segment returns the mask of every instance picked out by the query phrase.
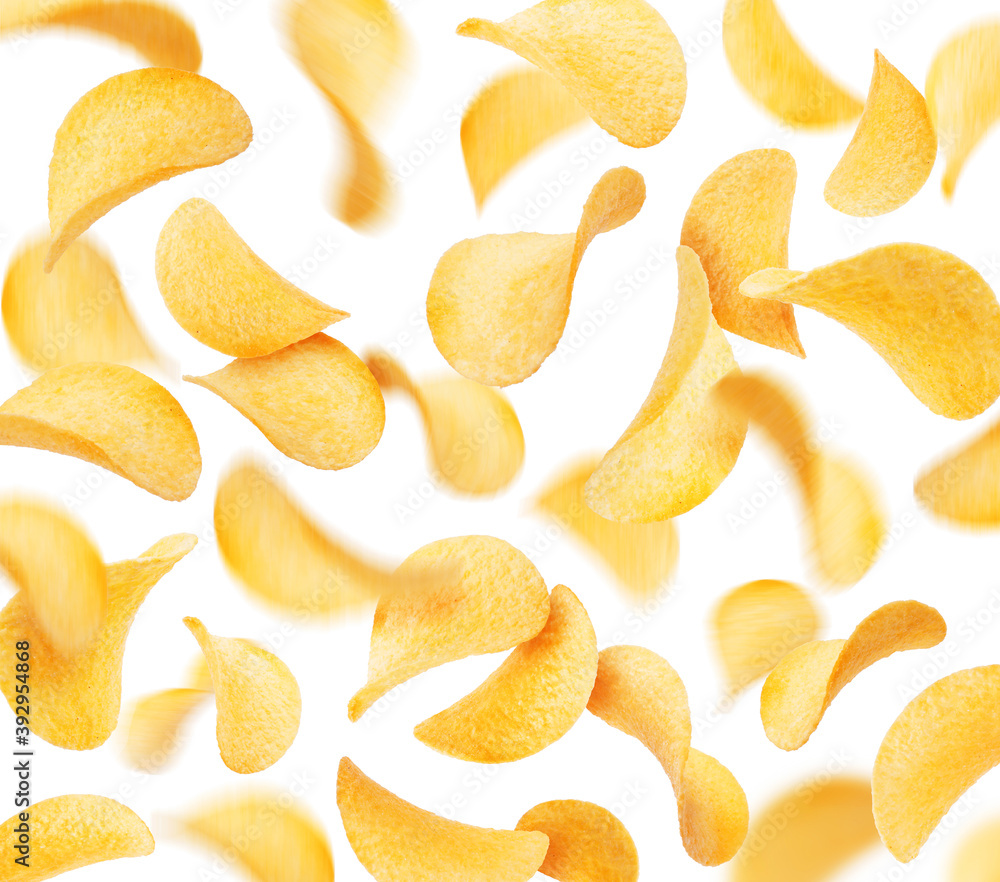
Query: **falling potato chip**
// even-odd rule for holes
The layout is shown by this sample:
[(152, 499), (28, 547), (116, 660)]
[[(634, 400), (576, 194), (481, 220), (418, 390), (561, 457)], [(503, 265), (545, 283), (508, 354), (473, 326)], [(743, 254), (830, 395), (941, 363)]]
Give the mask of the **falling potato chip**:
[(72, 456), (99, 466), (166, 500), (176, 501), (188, 498), (195, 489), (201, 470), (200, 448), (190, 420), (175, 398), (162, 386), (133, 368), (105, 363), (81, 363), (51, 369), (0, 405), (0, 445), (34, 448)]
[(548, 838), (540, 832), (497, 830), (477, 827), (446, 819), (408, 803), (377, 784), (345, 757), (340, 762), (337, 783), (337, 802), (347, 837), (358, 859), (377, 882), (528, 882), (542, 864), (548, 845)]
[(191, 715), (211, 697), (211, 691), (191, 688), (176, 688), (159, 691), (143, 697), (136, 702), (132, 711), (125, 748), (125, 757), (134, 768), (153, 774), (161, 772), (177, 752), (182, 742), (181, 730)]
[(738, 370), (729, 343), (713, 318), (707, 280), (694, 251), (683, 245), (677, 249), (678, 277), (678, 302), (675, 322), (665, 356), (651, 390), (635, 418), (587, 481), (584, 500), (596, 513), (610, 520), (642, 523), (665, 520), (680, 515), (706, 500), (733, 468), (747, 433), (747, 421), (717, 406), (709, 395), (718, 379)]
[(451, 247), (438, 262), (427, 295), (427, 319), (437, 348), (453, 368), (468, 378), (494, 387), (515, 384), (532, 375), (555, 349), (565, 328), (575, 277), (585, 251), (597, 234), (613, 230), (635, 217), (646, 198), (643, 177), (630, 168), (622, 167), (606, 172), (590, 193), (576, 233), (557, 235), (522, 232), (464, 240)]
[(279, 451), (291, 458), (315, 468), (336, 470), (352, 466), (365, 458), (378, 443), (384, 427), (384, 402), (377, 382), (363, 362), (344, 344), (322, 333), (264, 356), (236, 360), (214, 373), (201, 377), (184, 376), (186, 380), (214, 392), (252, 422)]
[(395, 593), (381, 597), (375, 612), (368, 665), (368, 682), (349, 702), (349, 718), (356, 722), (377, 699), (399, 684), (438, 665), (472, 656), (508, 650), (535, 637), (546, 625), (550, 605), (545, 583), (535, 566), (522, 552), (500, 539), (487, 536), (468, 536), (437, 540), (417, 550), (400, 565), (398, 576), (440, 568), (450, 574), (432, 589)]
[(595, 685), (587, 709), (610, 725), (638, 739), (659, 761), (670, 779), (677, 801), (681, 836), (687, 853), (701, 865), (715, 866), (730, 860), (743, 843), (748, 827), (748, 808), (744, 792), (729, 770), (713, 758), (690, 747), (692, 726), (686, 690), (676, 671), (662, 658), (650, 650), (637, 646), (614, 646), (601, 651)]
[[(68, 659), (55, 652), (39, 628), (23, 591), (17, 593), (6, 605), (0, 615), (0, 660), (7, 670), (15, 670), (15, 643), (26, 639), (31, 644), (31, 732), (57, 747), (86, 751), (105, 743), (117, 724), (120, 706), (122, 662), (126, 639), (137, 611), (154, 585), (197, 544), (196, 536), (179, 533), (160, 540), (137, 559), (112, 563), (107, 568), (107, 612), (102, 627), (84, 651)], [(13, 710), (16, 706), (15, 683), (11, 677), (2, 681), (2, 690)]]
[(876, 757), (873, 774), (873, 806), (876, 825), (883, 842), (896, 859), (904, 863), (912, 860), (956, 800), (981, 777), (1000, 762), (1000, 664), (959, 671), (933, 683), (908, 704), (887, 732)]
[(959, 846), (951, 865), (950, 882), (1000, 882), (1000, 821), (993, 820), (974, 831), (971, 835), (967, 835)]
[(235, 97), (212, 81), (191, 72), (170, 68), (143, 68), (112, 77), (85, 94), (71, 109), (57, 131), (49, 173), (49, 215), (52, 242), (43, 266), (48, 273), (70, 243), (112, 208), (159, 182), (191, 170), (219, 164), (245, 150), (253, 139), (250, 120)]

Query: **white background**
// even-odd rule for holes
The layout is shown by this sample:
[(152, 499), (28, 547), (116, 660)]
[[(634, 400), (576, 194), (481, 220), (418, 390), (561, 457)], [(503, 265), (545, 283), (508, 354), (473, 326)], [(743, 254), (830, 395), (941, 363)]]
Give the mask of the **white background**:
[[(216, 876), (210, 853), (175, 837), (169, 820), (213, 794), (261, 785), (286, 790), (298, 774), (311, 781), (303, 799), (329, 832), (339, 880), (368, 879), (346, 842), (335, 805), (335, 769), (343, 754), (403, 798), (474, 824), (510, 828), (536, 802), (567, 796), (595, 801), (615, 810), (636, 839), (644, 879), (724, 879), (730, 870), (700, 868), (683, 853), (669, 782), (645, 748), (586, 713), (562, 741), (515, 765), (482, 769), (435, 754), (412, 738), (412, 726), (469, 690), (500, 662), (499, 656), (471, 660), (428, 672), (355, 725), (346, 720), (346, 701), (365, 680), (370, 615), (343, 624), (308, 623), (275, 644), (282, 620), (248, 597), (219, 561), (210, 524), (217, 475), (238, 453), (251, 450), (279, 464), (285, 479), (330, 531), (392, 562), (439, 537), (479, 532), (506, 538), (532, 556), (549, 585), (571, 586), (591, 612), (601, 643), (642, 643), (667, 657), (686, 681), (697, 728), (694, 744), (729, 765), (747, 792), (753, 815), (783, 790), (846, 762), (848, 772), (867, 776), (882, 737), (908, 699), (906, 687), (924, 666), (933, 679), (960, 668), (1000, 661), (996, 608), (998, 536), (966, 534), (933, 522), (915, 507), (911, 481), (919, 468), (998, 417), (998, 408), (964, 425), (930, 414), (863, 342), (820, 315), (798, 310), (805, 362), (731, 337), (742, 366), (771, 366), (791, 379), (833, 431), (832, 445), (860, 456), (878, 477), (897, 536), (868, 576), (848, 593), (820, 597), (828, 637), (845, 637), (863, 616), (891, 599), (915, 598), (938, 606), (950, 624), (951, 651), (936, 664), (928, 651), (901, 654), (866, 672), (837, 699), (811, 741), (795, 754), (782, 753), (763, 737), (755, 686), (725, 715), (711, 713), (724, 685), (706, 631), (710, 611), (724, 591), (753, 578), (783, 578), (814, 585), (806, 560), (799, 499), (790, 483), (762, 505), (750, 499), (784, 467), (753, 432), (732, 474), (708, 502), (678, 520), (682, 557), (672, 585), (646, 610), (635, 607), (600, 564), (569, 536), (545, 540), (546, 523), (526, 511), (535, 493), (567, 460), (611, 446), (645, 397), (665, 350), (676, 304), (675, 248), (685, 210), (698, 185), (720, 163), (746, 148), (777, 145), (794, 153), (799, 174), (790, 241), (790, 266), (804, 270), (888, 241), (919, 241), (952, 250), (997, 284), (1000, 279), (1000, 129), (984, 141), (966, 167), (951, 205), (940, 196), (940, 160), (924, 190), (900, 211), (870, 222), (841, 216), (822, 201), (823, 183), (850, 139), (852, 126), (822, 134), (792, 133), (754, 106), (729, 73), (719, 36), (722, 2), (657, 2), (688, 54), (688, 96), (682, 119), (664, 143), (644, 151), (623, 147), (589, 122), (561, 138), (506, 181), (477, 220), (457, 135), (461, 110), (483, 80), (518, 63), (509, 52), (453, 34), (468, 14), (502, 18), (521, 7), (519, 0), (404, 0), (399, 11), (414, 35), (416, 67), (378, 139), (400, 173), (399, 210), (389, 228), (369, 239), (342, 226), (325, 211), (330, 175), (343, 166), (343, 142), (334, 116), (284, 50), (279, 9), (261, 0), (179, 0), (199, 32), (206, 57), (201, 72), (234, 92), (251, 117), (258, 140), (248, 153), (228, 163), (228, 184), (216, 168), (194, 172), (141, 193), (96, 223), (91, 233), (113, 253), (140, 321), (178, 369), (158, 376), (189, 412), (201, 442), (205, 468), (197, 491), (184, 503), (168, 503), (86, 463), (38, 451), (0, 448), (3, 490), (31, 490), (65, 502), (85, 521), (108, 561), (136, 555), (168, 532), (194, 531), (200, 546), (155, 588), (137, 617), (125, 657), (123, 724), (132, 699), (177, 684), (198, 650), (180, 618), (196, 614), (216, 633), (270, 641), (298, 678), (303, 694), (302, 726), (294, 746), (276, 766), (247, 780), (224, 768), (215, 745), (213, 707), (200, 711), (173, 766), (155, 779), (134, 773), (120, 760), (124, 724), (105, 746), (82, 756), (35, 741), (34, 799), (87, 791), (121, 798), (150, 823), (157, 841), (155, 856), (77, 871), (83, 880), (244, 878), (238, 866)], [(455, 240), (510, 229), (565, 168), (573, 180), (530, 224), (544, 233), (572, 231), (589, 190), (606, 168), (631, 164), (646, 177), (649, 199), (634, 222), (593, 242), (577, 279), (564, 345), (531, 379), (507, 391), (523, 425), (528, 452), (518, 480), (499, 498), (475, 501), (430, 488), (419, 417), (406, 399), (390, 397), (383, 441), (365, 461), (343, 472), (321, 472), (284, 458), (221, 399), (178, 378), (217, 369), (228, 359), (188, 338), (167, 313), (154, 281), (153, 254), (159, 229), (178, 203), (196, 194), (211, 199), (261, 257), (316, 296), (353, 314), (333, 332), (355, 350), (394, 343), (417, 378), (447, 368), (425, 327), (424, 298), (435, 262)], [(94, 84), (142, 63), (134, 53), (97, 36), (49, 32), (0, 46), (2, 142), (0, 260), (5, 266), (24, 235), (46, 225), (47, 169), (55, 130), (71, 105)], [(863, 98), (876, 47), (921, 89), (933, 54), (948, 36), (998, 8), (988, 0), (907, 0), (841, 0), (837, 5), (788, 0), (780, 4), (793, 30), (822, 65)], [(837, 878), (940, 880), (961, 834), (946, 831), (915, 865), (900, 869), (880, 845)], [(1000, 772), (971, 789), (961, 833), (1000, 813)], [(30, 381), (7, 346), (0, 346), (0, 400)], [(626, 280), (659, 251), (670, 259), (630, 289)], [(337, 245), (331, 258), (302, 265), (319, 244)], [(616, 306), (597, 331), (589, 322), (609, 297)], [(755, 510), (743, 525), (732, 522), (748, 501)]]

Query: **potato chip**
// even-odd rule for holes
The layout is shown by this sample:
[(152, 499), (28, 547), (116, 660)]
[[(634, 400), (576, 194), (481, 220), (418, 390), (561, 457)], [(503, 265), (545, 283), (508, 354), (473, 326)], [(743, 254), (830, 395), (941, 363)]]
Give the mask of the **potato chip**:
[(413, 382), (400, 363), (384, 352), (376, 351), (366, 356), (366, 363), (384, 392), (395, 388), (407, 393), (418, 407), (424, 422), (434, 476), (460, 492), (471, 494), (494, 494), (508, 485), (520, 470), (524, 456), (524, 437), (517, 415), (506, 397), (494, 389), (461, 377), (446, 377), (433, 381)]
[(216, 165), (246, 150), (252, 139), (251, 122), (235, 97), (212, 81), (191, 72), (169, 68), (145, 68), (116, 75), (89, 91), (71, 108), (56, 134), (49, 174), (49, 213), (51, 244), (42, 266), (48, 273), (70, 243), (112, 208), (159, 182), (191, 170)]
[(789, 125), (810, 128), (837, 125), (854, 119), (862, 113), (863, 105), (819, 68), (798, 44), (772, 0), (728, 0), (722, 18), (722, 30), (725, 53), (734, 76), (754, 100)]
[(912, 860), (956, 800), (981, 777), (1000, 762), (1000, 664), (958, 671), (935, 682), (909, 703), (889, 729), (878, 751), (873, 772), (873, 805), (875, 822), (883, 842), (896, 859), (904, 863)]
[(787, 266), (789, 228), (797, 175), (796, 165), (792, 155), (780, 149), (759, 149), (741, 153), (722, 164), (699, 187), (685, 216), (681, 234), (681, 243), (697, 252), (708, 280), (713, 314), (720, 327), (746, 338), (804, 358), (792, 308), (788, 304), (755, 301), (741, 294), (738, 286), (750, 274), (763, 268)]
[(434, 341), (442, 355), (460, 374), (485, 385), (502, 386), (518, 383), (532, 375), (555, 349), (564, 330), (577, 271), (586, 249), (597, 234), (613, 230), (635, 217), (646, 198), (643, 177), (630, 168), (622, 167), (606, 172), (590, 193), (576, 233), (560, 235), (521, 232), (463, 240), (450, 248), (439, 261), (433, 275), (427, 298), (427, 317)]
[(972, 835), (967, 835), (959, 846), (952, 863), (949, 879), (953, 882), (1000, 882), (1000, 850), (997, 845), (1000, 840), (1000, 820), (993, 820), (973, 831)]
[(337, 783), (337, 802), (348, 839), (358, 859), (377, 882), (527, 882), (544, 861), (549, 838), (538, 832), (485, 829), (446, 819), (408, 803), (382, 787), (362, 773), (347, 757), (340, 761)]
[(623, 824), (609, 811), (593, 803), (568, 799), (541, 803), (524, 814), (517, 825), (517, 830), (541, 832), (548, 836), (549, 846), (539, 872), (563, 882), (637, 882), (639, 875), (638, 854), (632, 838)]
[(788, 653), (767, 677), (761, 693), (761, 717), (768, 740), (785, 751), (796, 750), (807, 742), (833, 700), (860, 673), (878, 661), (900, 651), (934, 647), (946, 637), (947, 624), (937, 610), (916, 601), (897, 601), (882, 606), (863, 620), (847, 640), (811, 641)]
[(130, 719), (124, 751), (126, 760), (135, 768), (150, 774), (161, 773), (182, 745), (181, 730), (191, 715), (211, 698), (211, 691), (191, 688), (175, 688), (159, 691), (142, 697), (135, 703)]
[(729, 770), (716, 760), (690, 746), (692, 728), (686, 690), (678, 674), (662, 657), (644, 647), (620, 645), (600, 651), (597, 679), (587, 709), (610, 725), (638, 739), (659, 761), (670, 779), (677, 801), (681, 836), (686, 850), (693, 859), (704, 866), (716, 866), (731, 859), (743, 843), (748, 827), (748, 808), (744, 792)]
[(188, 498), (195, 489), (201, 470), (200, 448), (192, 424), (176, 399), (160, 384), (130, 367), (101, 363), (81, 363), (51, 369), (0, 405), (0, 445), (34, 448), (72, 456), (99, 466), (166, 500), (176, 501)]
[(661, 367), (646, 400), (615, 446), (607, 453), (585, 485), (585, 501), (594, 512), (610, 520), (643, 523), (666, 520), (686, 512), (707, 499), (734, 467), (747, 432), (747, 422), (718, 407), (709, 395), (717, 380), (738, 369), (729, 344), (713, 317), (707, 279), (694, 252), (684, 245), (677, 249), (678, 277), (678, 301), (675, 323)]
[(163, 227), (156, 247), (156, 276), (161, 295), (173, 318), (196, 340), (220, 352), (237, 357), (263, 356), (302, 340), (349, 316), (346, 312), (328, 306), (285, 280), (252, 252), (218, 210), (204, 199), (190, 199), (174, 211)]
[[(87, 751), (104, 743), (117, 725), (120, 706), (122, 660), (127, 636), (137, 611), (154, 585), (194, 548), (198, 540), (192, 534), (177, 534), (160, 540), (137, 559), (112, 563), (107, 568), (107, 611), (103, 625), (86, 649), (72, 658), (66, 658), (54, 651), (37, 624), (23, 591), (18, 592), (0, 612), (0, 660), (7, 670), (15, 670), (15, 643), (25, 639), (31, 643), (31, 732), (57, 747)], [(6, 678), (0, 685), (12, 709), (17, 706), (13, 678)]]
[(315, 468), (337, 470), (354, 465), (364, 459), (378, 443), (384, 426), (384, 402), (377, 382), (362, 361), (343, 343), (320, 333), (265, 356), (236, 360), (219, 370), (202, 377), (184, 376), (186, 380), (214, 392), (252, 422), (279, 451), (291, 458)]
[(368, 665), (368, 682), (350, 701), (348, 711), (350, 720), (357, 721), (373, 703), (395, 686), (438, 665), (472, 656), (508, 650), (537, 636), (546, 625), (550, 604), (545, 583), (535, 566), (522, 552), (500, 539), (487, 536), (465, 536), (435, 541), (414, 552), (400, 565), (397, 576), (440, 568), (450, 574), (432, 589), (382, 595), (375, 612)]
[(216, 734), (223, 762), (233, 771), (243, 774), (258, 772), (271, 766), (281, 758), (291, 745), (298, 731), (301, 712), (301, 697), (297, 681), (289, 669), (276, 655), (245, 640), (213, 636), (197, 618), (187, 617), (183, 621), (199, 643), (209, 668), (215, 693), (217, 716)]

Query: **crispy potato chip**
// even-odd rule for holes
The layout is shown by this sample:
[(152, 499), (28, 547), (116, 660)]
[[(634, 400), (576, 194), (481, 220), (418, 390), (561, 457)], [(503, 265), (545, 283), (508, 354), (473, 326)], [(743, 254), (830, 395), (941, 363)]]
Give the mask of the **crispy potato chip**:
[(725, 53), (734, 76), (754, 100), (788, 124), (800, 127), (822, 127), (840, 124), (856, 118), (862, 113), (863, 104), (842, 88), (817, 66), (796, 41), (772, 0), (727, 0), (722, 28)]
[(549, 613), (549, 598), (545, 583), (535, 566), (522, 552), (500, 539), (487, 536), (468, 536), (437, 540), (417, 550), (400, 565), (397, 576), (440, 568), (450, 574), (432, 589), (382, 595), (375, 612), (368, 665), (368, 681), (349, 702), (348, 714), (352, 722), (358, 720), (375, 701), (395, 686), (438, 665), (472, 656), (508, 650), (535, 637), (545, 626)]
[(549, 838), (548, 851), (538, 871), (562, 882), (637, 882), (639, 875), (638, 854), (632, 838), (623, 824), (612, 814), (600, 806), (589, 802), (567, 799), (541, 803), (524, 814), (517, 824), (516, 830), (542, 832)]
[(212, 81), (191, 72), (170, 68), (145, 68), (116, 75), (86, 93), (71, 109), (57, 131), (49, 173), (49, 215), (52, 242), (42, 267), (48, 273), (70, 243), (112, 208), (159, 182), (191, 170), (219, 164), (247, 149), (252, 139), (251, 122), (235, 97)]
[(124, 752), (126, 760), (135, 768), (150, 774), (162, 772), (182, 744), (181, 730), (191, 715), (211, 697), (211, 691), (191, 688), (175, 688), (160, 691), (145, 696), (137, 700), (132, 711)]
[(678, 277), (678, 302), (675, 322), (665, 356), (651, 390), (634, 419), (585, 484), (585, 503), (600, 516), (616, 521), (639, 522), (662, 521), (680, 515), (706, 500), (733, 468), (746, 435), (747, 421), (717, 406), (709, 395), (718, 379), (738, 370), (729, 343), (713, 318), (707, 280), (694, 251), (683, 245), (677, 249)]
[(701, 865), (715, 866), (730, 860), (743, 843), (748, 827), (748, 810), (745, 794), (731, 772), (715, 759), (690, 747), (692, 728), (686, 690), (678, 674), (663, 658), (642, 646), (612, 646), (600, 652), (597, 678), (587, 709), (610, 725), (636, 738), (659, 760), (670, 780), (677, 800), (681, 836), (687, 853)]
[(1000, 820), (992, 820), (965, 837), (960, 844), (952, 862), (949, 879), (953, 882), (1000, 882)]
[(185, 617), (184, 623), (195, 637), (204, 654), (212, 678), (217, 710), (217, 738), (222, 759), (229, 768), (241, 774), (254, 773), (270, 767), (282, 757), (291, 745), (298, 731), (301, 713), (301, 698), (297, 681), (289, 669), (276, 655), (245, 640), (213, 636), (197, 618)]
[(912, 860), (956, 800), (981, 777), (1000, 763), (1000, 664), (958, 671), (935, 682), (909, 703), (889, 729), (878, 751), (873, 770), (873, 805), (875, 822), (883, 842), (896, 859), (904, 863)]
[(129, 367), (104, 363), (81, 363), (51, 369), (0, 405), (0, 445), (34, 448), (72, 456), (99, 466), (166, 500), (176, 501), (188, 498), (195, 489), (201, 470), (200, 448), (192, 424), (176, 399), (162, 385)]
[(377, 382), (363, 362), (343, 343), (320, 333), (265, 356), (236, 360), (219, 370), (202, 377), (184, 376), (186, 380), (214, 392), (252, 422), (279, 451), (291, 458), (315, 468), (336, 470), (352, 466), (364, 459), (378, 443), (384, 427), (384, 402)]
[[(122, 660), (127, 636), (137, 611), (151, 589), (182, 558), (194, 548), (198, 539), (190, 534), (178, 534), (162, 539), (136, 559), (112, 563), (107, 568), (107, 612), (102, 627), (84, 651), (68, 659), (55, 652), (39, 628), (23, 591), (18, 592), (0, 612), (0, 660), (8, 670), (15, 670), (15, 643), (27, 639), (31, 645), (31, 732), (57, 747), (87, 751), (104, 743), (117, 725), (120, 706)], [(0, 686), (12, 709), (16, 707), (15, 682), (8, 677)]]
[(179, 206), (162, 227), (156, 250), (156, 275), (160, 292), (171, 315), (196, 340), (224, 354), (240, 357), (263, 356), (302, 340), (349, 316), (346, 312), (330, 307), (297, 288), (264, 263), (243, 241), (218, 210), (204, 199), (191, 199)]
[(548, 839), (544, 834), (530, 831), (512, 831), (481, 828), (446, 819), (404, 801), (366, 776), (345, 756), (340, 763), (337, 782), (337, 802), (348, 839), (358, 859), (377, 882), (528, 882), (545, 859)]
[(532, 375), (555, 349), (564, 330), (576, 274), (587, 247), (596, 236), (625, 224), (638, 213), (646, 196), (643, 176), (624, 166), (606, 172), (590, 193), (576, 233), (560, 235), (521, 232), (463, 240), (450, 248), (439, 260), (431, 281), (427, 299), (427, 319), (437, 348), (453, 368), (468, 378), (494, 387), (515, 384)]

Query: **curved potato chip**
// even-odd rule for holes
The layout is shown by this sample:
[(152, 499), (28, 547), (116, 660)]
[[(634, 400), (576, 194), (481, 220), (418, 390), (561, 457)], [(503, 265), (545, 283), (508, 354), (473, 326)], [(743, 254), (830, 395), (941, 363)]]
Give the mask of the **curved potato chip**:
[(423, 419), (435, 475), (457, 491), (473, 494), (493, 494), (507, 486), (520, 470), (524, 456), (524, 437), (517, 415), (507, 398), (497, 390), (461, 377), (449, 377), (416, 384), (397, 361), (382, 350), (367, 355), (366, 362), (384, 392), (396, 388), (406, 392), (417, 406)]
[(627, 167), (607, 171), (590, 192), (576, 233), (561, 235), (530, 233), (493, 234), (461, 241), (449, 249), (437, 263), (427, 295), (427, 316), (434, 342), (449, 364), (462, 375), (489, 386), (504, 386), (518, 383), (532, 375), (555, 349), (565, 328), (575, 277), (586, 249), (596, 236), (625, 224), (639, 212), (646, 194), (643, 177)]
[(643, 647), (621, 645), (600, 651), (597, 679), (587, 709), (610, 725), (638, 739), (660, 762), (671, 782), (677, 800), (680, 830), (685, 849), (694, 860), (705, 866), (716, 866), (730, 860), (742, 845), (748, 829), (748, 808), (744, 792), (730, 771), (715, 759), (690, 747), (691, 721), (686, 690), (678, 674), (662, 657)]
[(439, 568), (457, 572), (458, 578), (443, 579), (432, 589), (381, 596), (374, 617), (368, 667), (368, 682), (349, 700), (348, 717), (355, 722), (379, 698), (400, 683), (439, 665), (471, 656), (506, 651), (540, 634), (549, 616), (549, 599), (544, 580), (529, 559), (512, 545), (490, 536), (468, 536), (437, 540), (415, 551), (399, 566), (397, 576)]
[[(126, 639), (137, 611), (154, 585), (194, 548), (198, 539), (190, 534), (177, 534), (160, 540), (136, 559), (113, 563), (107, 566), (107, 611), (103, 625), (86, 649), (69, 660), (54, 651), (37, 625), (24, 592), (18, 592), (0, 612), (0, 659), (8, 670), (15, 670), (15, 642), (27, 639), (31, 645), (31, 730), (33, 734), (58, 747), (76, 750), (88, 750), (98, 747), (106, 741), (116, 727), (120, 708), (122, 662)], [(0, 687), (12, 709), (17, 708), (13, 678), (7, 678)]]
[(748, 423), (715, 405), (709, 395), (717, 380), (739, 370), (729, 344), (713, 318), (707, 280), (695, 253), (684, 245), (677, 249), (678, 277), (678, 302), (674, 326), (663, 362), (647, 398), (625, 432), (586, 482), (585, 501), (596, 513), (610, 520), (642, 523), (666, 520), (692, 509), (710, 496), (733, 468), (745, 438)]
[(74, 457), (95, 464), (166, 500), (176, 501), (188, 498), (196, 487), (201, 470), (200, 450), (193, 426), (179, 403), (163, 386), (132, 368), (104, 363), (81, 363), (51, 369), (0, 405), (0, 444), (46, 450)]
[(873, 770), (873, 806), (876, 825), (883, 842), (896, 859), (905, 863), (911, 861), (956, 800), (981, 777), (1000, 763), (1000, 664), (958, 671), (935, 682), (909, 703), (889, 729), (878, 751)]
[(949, 879), (953, 882), (1000, 882), (1000, 850), (997, 845), (1000, 840), (1000, 821), (994, 819), (965, 837), (953, 859)]
[(482, 684), (458, 702), (416, 726), (413, 735), (430, 747), (449, 756), (477, 763), (512, 762), (537, 753), (566, 734), (584, 712), (596, 677), (598, 656), (595, 631), (585, 608), (569, 588), (559, 585), (551, 592), (549, 617), (545, 626), (536, 636), (517, 646), (500, 667)]
[(337, 470), (354, 465), (366, 457), (378, 443), (384, 427), (384, 402), (377, 382), (362, 361), (344, 344), (323, 334), (316, 335), (265, 356), (236, 360), (219, 370), (202, 377), (184, 376), (186, 380), (212, 391), (250, 420), (279, 451), (291, 458), (315, 468)]
[(362, 773), (347, 757), (340, 761), (337, 782), (337, 802), (348, 839), (358, 859), (377, 882), (528, 882), (543, 862), (549, 840), (543, 833), (486, 829), (446, 819), (408, 803), (382, 787)]
[(211, 697), (211, 691), (192, 688), (176, 688), (159, 691), (143, 697), (136, 702), (132, 711), (124, 752), (126, 760), (135, 768), (153, 774), (162, 772), (182, 742), (181, 729), (193, 712)]
[(778, 149), (759, 149), (742, 153), (726, 161), (708, 176), (698, 189), (685, 215), (680, 242), (697, 253), (708, 280), (713, 314), (720, 327), (751, 340), (805, 358), (799, 338), (792, 307), (787, 304), (755, 301), (740, 293), (739, 284), (755, 271), (765, 268), (787, 266), (790, 221), (797, 176), (796, 164), (790, 153)]
[(790, 125), (804, 127), (821, 127), (835, 125), (854, 119), (862, 113), (863, 104), (842, 88), (817, 66), (796, 41), (772, 0), (728, 0), (722, 18), (722, 30), (725, 53), (734, 76), (755, 101)]
[(298, 731), (301, 713), (301, 695), (296, 679), (286, 665), (277, 656), (245, 640), (213, 636), (197, 618), (187, 617), (183, 621), (199, 643), (211, 673), (217, 708), (217, 738), (222, 758), (227, 767), (241, 774), (254, 773), (270, 767), (282, 757), (291, 745)]
[(57, 131), (49, 173), (49, 217), (52, 241), (42, 267), (48, 273), (68, 245), (103, 215), (132, 196), (164, 180), (191, 170), (219, 164), (247, 149), (252, 139), (251, 122), (235, 97), (214, 82), (196, 74), (172, 68), (145, 68), (116, 75), (86, 93), (70, 110)]
[(263, 356), (302, 340), (347, 317), (347, 313), (324, 304), (288, 282), (266, 264), (248, 247), (217, 209), (204, 199), (190, 199), (177, 208), (162, 228), (156, 247), (156, 274), (159, 290), (169, 311), (181, 327), (200, 342), (224, 354), (240, 357)]
[(638, 855), (632, 838), (623, 824), (611, 813), (594, 803), (567, 799), (541, 803), (524, 814), (517, 824), (516, 830), (542, 832), (549, 838), (548, 851), (538, 871), (562, 882), (637, 882), (639, 875)]

